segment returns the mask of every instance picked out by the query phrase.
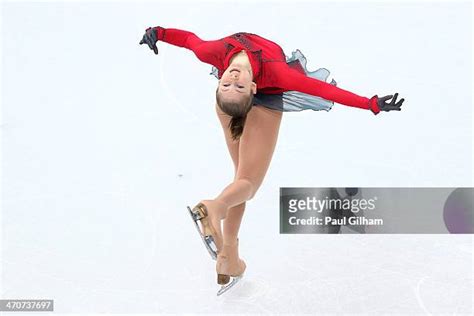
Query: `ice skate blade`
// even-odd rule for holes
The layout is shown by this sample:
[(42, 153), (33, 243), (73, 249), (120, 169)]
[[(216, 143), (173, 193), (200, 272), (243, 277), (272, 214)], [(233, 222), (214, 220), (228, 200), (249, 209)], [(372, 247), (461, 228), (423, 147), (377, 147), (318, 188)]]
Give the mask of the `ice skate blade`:
[(218, 296), (222, 295), (223, 294), (238, 283), (242, 278), (243, 277), (243, 273), (242, 275), (236, 277), (232, 277), (232, 278), (231, 282), (225, 285), (222, 285), (220, 289), (218, 290), (217, 295)]
[(217, 247), (214, 240), (212, 236), (204, 236), (202, 233), (197, 221), (200, 220), (199, 216), (193, 213), (192, 209), (188, 206), (187, 207), (187, 208), (191, 217), (200, 236), (204, 244), (212, 259), (215, 260), (217, 259)]

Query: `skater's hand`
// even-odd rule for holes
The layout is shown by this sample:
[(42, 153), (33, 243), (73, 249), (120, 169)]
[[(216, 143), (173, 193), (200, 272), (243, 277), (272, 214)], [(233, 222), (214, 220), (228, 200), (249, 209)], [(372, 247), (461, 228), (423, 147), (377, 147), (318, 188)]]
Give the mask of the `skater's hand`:
[[(401, 110), (401, 106), (404, 101), (403, 97), (398, 103), (395, 103), (398, 96), (398, 92), (397, 94), (396, 92), (394, 96), (390, 95), (385, 96), (377, 99), (377, 104), (380, 110), (383, 111), (389, 111), (394, 110), (399, 111)], [(393, 99), (389, 102), (391, 103), (386, 102), (384, 102), (390, 99)]]
[(141, 45), (146, 43), (149, 47), (152, 51), (153, 50), (156, 55), (158, 54), (158, 49), (156, 45), (157, 39), (156, 30), (155, 26), (154, 28), (148, 27), (150, 28), (147, 28), (145, 33), (143, 36), (143, 37), (139, 43)]

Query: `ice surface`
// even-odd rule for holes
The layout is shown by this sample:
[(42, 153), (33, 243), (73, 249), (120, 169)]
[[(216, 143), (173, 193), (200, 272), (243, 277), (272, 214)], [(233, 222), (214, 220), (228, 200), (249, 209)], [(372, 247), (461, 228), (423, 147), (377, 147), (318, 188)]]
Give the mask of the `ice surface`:
[[(22, 3), (2, 2), (2, 228), (0, 298), (54, 298), (56, 312), (186, 313), (397, 314), (472, 314), (472, 235), (279, 235), (279, 187), (472, 186), (472, 94), (471, 3), (412, 3), (250, 3), (83, 3)], [(254, 32), (281, 44), (286, 54), (299, 47), (308, 59), (308, 70), (326, 66), (342, 88), (366, 97), (397, 93), (406, 99), (401, 112), (378, 114), (337, 104), (330, 111), (285, 113), (278, 142), (267, 177), (254, 199), (248, 202), (240, 234), (240, 252), (248, 266), (245, 276), (234, 289), (217, 298), (215, 267), (189, 219), (186, 207), (216, 196), (232, 179), (232, 165), (214, 109), (215, 78), (209, 75), (210, 65), (200, 63), (190, 51), (158, 42), (160, 56), (138, 43), (146, 27), (156, 25), (187, 29), (206, 39), (216, 39), (240, 31)]]

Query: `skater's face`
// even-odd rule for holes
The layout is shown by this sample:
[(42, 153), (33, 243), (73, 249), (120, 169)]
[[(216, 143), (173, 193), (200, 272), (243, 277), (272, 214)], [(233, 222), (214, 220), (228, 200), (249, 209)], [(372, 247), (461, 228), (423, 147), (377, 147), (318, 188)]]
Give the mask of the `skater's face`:
[(218, 89), (221, 99), (228, 101), (236, 101), (240, 100), (245, 97), (247, 97), (251, 93), (256, 94), (256, 84), (252, 80), (252, 74), (250, 69), (242, 65), (236, 64), (231, 64), (225, 71), (219, 81)]

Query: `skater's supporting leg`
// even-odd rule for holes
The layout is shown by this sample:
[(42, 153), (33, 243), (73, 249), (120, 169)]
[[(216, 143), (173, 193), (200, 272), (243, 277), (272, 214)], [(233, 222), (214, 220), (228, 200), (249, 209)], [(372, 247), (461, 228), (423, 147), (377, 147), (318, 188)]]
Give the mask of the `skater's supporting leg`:
[(223, 240), (225, 244), (233, 244), (237, 239), (240, 226), (243, 216), (245, 209), (246, 203), (244, 202), (229, 209), (227, 216), (223, 221)]
[[(234, 285), (242, 276), (245, 269), (245, 262), (238, 257), (238, 243), (234, 243), (234, 236), (237, 236), (243, 214), (245, 209), (246, 201), (252, 198), (261, 184), (269, 166), (273, 154), (277, 139), (282, 116), (281, 112), (268, 109), (262, 106), (254, 106), (248, 114), (243, 133), (240, 139), (238, 147), (238, 156), (235, 152), (236, 145), (228, 142), (229, 150), (233, 159), (236, 169), (234, 181), (226, 187), (216, 199), (207, 201), (210, 209), (216, 214), (225, 213), (221, 218), (225, 218), (224, 223), (224, 232), (226, 233), (221, 250), (217, 257), (216, 270), (218, 277), (218, 283), (222, 285), (219, 295)], [(214, 223), (220, 226), (219, 220)], [(227, 126), (223, 123), (224, 131)], [(221, 119), (221, 123), (226, 122)], [(229, 210), (234, 211), (229, 214)]]
[(238, 248), (238, 239), (233, 242), (234, 243), (224, 244), (222, 250), (218, 255), (216, 263), (217, 280), (218, 284), (222, 285), (220, 290), (218, 291), (217, 296), (222, 294), (235, 285), (242, 276), (246, 269), (246, 265), (245, 261), (240, 258)]

